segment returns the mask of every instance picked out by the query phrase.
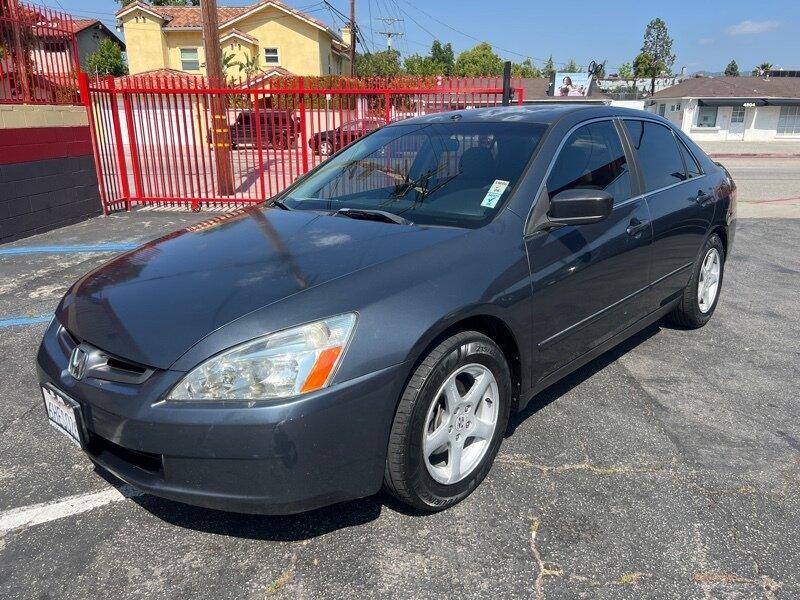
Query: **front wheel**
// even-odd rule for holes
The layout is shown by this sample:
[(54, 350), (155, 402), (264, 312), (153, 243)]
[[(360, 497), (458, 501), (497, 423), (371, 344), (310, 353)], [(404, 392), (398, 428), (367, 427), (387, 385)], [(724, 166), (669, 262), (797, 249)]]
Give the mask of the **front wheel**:
[(706, 241), (699, 254), (690, 280), (684, 291), (679, 304), (669, 316), (672, 321), (679, 325), (689, 328), (698, 328), (704, 326), (710, 319), (716, 307), (721, 289), (725, 259), (725, 250), (722, 241), (718, 235), (713, 234)]
[(511, 379), (509, 367), (502, 351), (489, 337), (477, 332), (462, 332), (447, 339), (430, 352), (414, 372), (399, 403), (390, 435), (384, 481), (385, 488), (400, 500), (422, 510), (437, 511), (450, 507), (468, 496), (486, 476), (498, 451), (507, 425), (511, 403)]

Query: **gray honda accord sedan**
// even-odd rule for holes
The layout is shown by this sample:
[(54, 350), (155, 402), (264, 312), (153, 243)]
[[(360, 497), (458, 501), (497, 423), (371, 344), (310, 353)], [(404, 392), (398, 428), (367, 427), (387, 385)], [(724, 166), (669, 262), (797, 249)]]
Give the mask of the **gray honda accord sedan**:
[(146, 492), (183, 502), (239, 512), (292, 513), (373, 494), (383, 488), (410, 505), (430, 512), (451, 506), (469, 495), (487, 475), (504, 437), (510, 412), (522, 409), (535, 394), (647, 325), (665, 316), (686, 328), (702, 327), (715, 311), (735, 228), (736, 188), (729, 174), (665, 119), (640, 111), (563, 104), (547, 106), (480, 109), (425, 116), (386, 126), (346, 147), (264, 205), (179, 231), (116, 258), (77, 281), (64, 296), (37, 352), (38, 371), (48, 418), (99, 466)]

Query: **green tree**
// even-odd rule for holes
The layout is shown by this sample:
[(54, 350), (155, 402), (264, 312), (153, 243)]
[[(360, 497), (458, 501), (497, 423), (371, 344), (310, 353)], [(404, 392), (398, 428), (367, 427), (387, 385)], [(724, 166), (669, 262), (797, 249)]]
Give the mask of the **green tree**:
[(555, 68), (552, 54), (551, 54), (541, 70), (542, 77), (548, 78), (552, 78), (556, 71)]
[(531, 59), (526, 59), (520, 63), (512, 63), (512, 76), (517, 77), (534, 78), (541, 77), (541, 71), (532, 63)]
[(565, 72), (572, 73), (576, 73), (581, 71), (580, 67), (579, 67), (574, 59), (570, 59), (566, 65), (565, 64), (562, 70)]
[(651, 95), (655, 93), (655, 79), (660, 76), (666, 75), (670, 73), (676, 57), (672, 52), (673, 41), (669, 35), (666, 23), (660, 17), (649, 21), (645, 31), (641, 53), (650, 56), (647, 74), (643, 75), (649, 77), (651, 81)]
[(430, 57), (432, 61), (436, 66), (438, 72), (434, 74), (448, 76), (453, 74), (455, 69), (455, 58), (451, 43), (442, 44), (439, 40), (434, 40), (431, 48)]
[(374, 53), (357, 54), (356, 59), (356, 73), (360, 76), (394, 76), (402, 74), (402, 69), (399, 51), (393, 49)]
[(724, 76), (736, 77), (740, 76), (739, 68), (737, 63), (735, 60), (731, 60), (727, 66), (724, 72)]
[(409, 56), (404, 60), (404, 69), (409, 75), (426, 76), (441, 75), (448, 76), (453, 74), (455, 61), (451, 43), (442, 44), (439, 40), (434, 40), (429, 55), (425, 56), (416, 53)]
[(128, 74), (128, 67), (122, 55), (121, 48), (118, 43), (108, 38), (104, 38), (98, 45), (97, 50), (87, 56), (85, 60), (84, 69), (88, 74), (103, 76), (107, 75), (120, 76)]
[(763, 62), (752, 70), (752, 76), (762, 76), (766, 74), (771, 71), (773, 67), (772, 63), (768, 62)]
[(619, 66), (618, 71), (618, 76), (623, 79), (633, 79), (633, 66), (631, 62), (625, 62)]
[(459, 54), (455, 64), (455, 74), (461, 76), (466, 76), (471, 77), (501, 75), (503, 71), (503, 61), (493, 50), (490, 44), (486, 42), (482, 42), (470, 49)]

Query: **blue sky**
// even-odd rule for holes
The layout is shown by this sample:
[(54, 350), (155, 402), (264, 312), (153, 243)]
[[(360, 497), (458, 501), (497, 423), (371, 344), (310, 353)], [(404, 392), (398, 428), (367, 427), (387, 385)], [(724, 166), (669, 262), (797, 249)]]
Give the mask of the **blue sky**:
[[(519, 60), (530, 56), (538, 65), (552, 53), (557, 64), (573, 58), (580, 64), (607, 59), (610, 73), (623, 62), (632, 60), (640, 48), (642, 35), (648, 21), (656, 16), (664, 19), (674, 40), (675, 72), (685, 65), (689, 72), (722, 70), (733, 57), (744, 72), (763, 60), (787, 69), (800, 69), (800, 14), (797, 0), (692, 0), (675, 0), (657, 3), (628, 0), (560, 0), (554, 3), (535, 0), (434, 0), (356, 0), (358, 20), (368, 47), (385, 48), (385, 38), (376, 32), (391, 29), (405, 33), (393, 43), (404, 54), (427, 51), (434, 36), (452, 43), (457, 52), (482, 40), (489, 41), (504, 58)], [(64, 9), (78, 16), (99, 18), (113, 28), (114, 14), (119, 5), (112, 0), (37, 0), (45, 5)], [(284, 0), (337, 28), (342, 24), (323, 3), (312, 0)], [(219, 0), (220, 5), (245, 5), (256, 0)], [(348, 0), (330, 0), (342, 12), (347, 12)], [(378, 18), (403, 18), (402, 22), (387, 24)]]

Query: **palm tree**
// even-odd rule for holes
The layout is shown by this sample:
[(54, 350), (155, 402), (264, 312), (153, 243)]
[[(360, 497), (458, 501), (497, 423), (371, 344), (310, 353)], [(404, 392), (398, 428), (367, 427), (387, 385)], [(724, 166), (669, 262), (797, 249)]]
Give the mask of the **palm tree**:
[(773, 64), (769, 62), (763, 62), (753, 69), (752, 74), (754, 76), (761, 76), (768, 75), (773, 68)]

